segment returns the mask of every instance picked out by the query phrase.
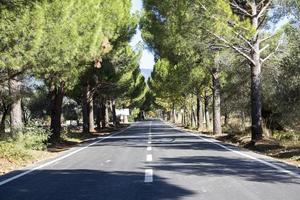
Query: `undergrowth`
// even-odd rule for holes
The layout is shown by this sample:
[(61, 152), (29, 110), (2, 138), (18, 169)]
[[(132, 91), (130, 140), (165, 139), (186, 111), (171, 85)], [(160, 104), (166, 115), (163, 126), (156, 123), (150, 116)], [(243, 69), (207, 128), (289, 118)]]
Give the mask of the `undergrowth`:
[(50, 131), (46, 129), (34, 125), (31, 125), (27, 126), (19, 133), (15, 137), (11, 137), (7, 134), (3, 135), (1, 135), (0, 140), (0, 158), (3, 158), (12, 161), (19, 161), (26, 160), (31, 158), (31, 151), (34, 150), (46, 150), (47, 146), (47, 141), (50, 134)]

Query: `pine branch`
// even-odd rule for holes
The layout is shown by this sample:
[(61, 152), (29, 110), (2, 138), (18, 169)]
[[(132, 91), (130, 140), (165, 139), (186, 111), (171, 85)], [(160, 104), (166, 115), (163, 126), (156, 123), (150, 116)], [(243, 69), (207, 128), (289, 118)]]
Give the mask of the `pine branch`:
[(251, 14), (246, 10), (239, 6), (237, 2), (234, 0), (232, 0), (234, 1), (230, 3), (231, 6), (236, 9), (240, 11), (241, 13), (250, 17), (252, 17), (252, 14)]

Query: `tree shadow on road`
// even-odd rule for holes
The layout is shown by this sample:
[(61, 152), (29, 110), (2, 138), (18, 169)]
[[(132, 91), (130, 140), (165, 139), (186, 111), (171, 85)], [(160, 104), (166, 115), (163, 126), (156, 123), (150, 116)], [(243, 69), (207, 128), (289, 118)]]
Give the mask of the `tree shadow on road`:
[[(181, 187), (169, 183), (164, 179), (154, 175), (154, 183), (144, 183), (144, 173), (139, 173), (124, 171), (109, 172), (96, 170), (85, 170), (39, 170), (6, 184), (0, 187), (0, 199), (11, 200), (21, 199), (24, 200), (75, 200), (93, 200), (97, 199), (106, 200), (153, 200), (180, 199), (185, 196), (193, 195), (193, 192)], [(21, 173), (22, 171), (17, 172)]]
[(174, 171), (172, 172), (201, 176), (202, 178), (209, 177), (227, 177), (225, 176), (236, 177), (248, 181), (258, 182), (281, 183), (289, 183), (300, 184), (300, 180), (286, 173), (281, 172), (270, 167), (264, 164), (254, 160), (247, 159), (236, 157), (232, 158), (217, 156), (182, 156), (184, 157), (168, 158), (162, 158), (151, 166), (155, 169), (160, 170)]

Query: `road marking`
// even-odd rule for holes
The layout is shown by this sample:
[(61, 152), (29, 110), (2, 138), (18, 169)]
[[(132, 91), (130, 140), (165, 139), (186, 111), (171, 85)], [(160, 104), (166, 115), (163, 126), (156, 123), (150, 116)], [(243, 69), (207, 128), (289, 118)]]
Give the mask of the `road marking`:
[(148, 140), (148, 144), (151, 144), (153, 142), (149, 141)]
[(24, 172), (12, 177), (7, 179), (0, 182), (0, 186), (1, 186), (10, 182), (26, 175), (33, 172), (34, 171), (38, 170), (45, 167), (62, 160), (69, 157), (90, 147), (98, 143), (115, 135), (122, 133), (127, 130), (133, 126), (130, 126), (126, 128), (111, 135), (103, 138), (99, 137), (97, 138), (102, 138), (86, 146), (71, 152), (72, 153), (67, 154), (63, 156), (48, 162), (34, 168), (28, 170)]
[(152, 149), (151, 145), (150, 147), (149, 145), (147, 148), (147, 151), (151, 151)]
[[(220, 141), (213, 139), (207, 139), (197, 134), (181, 130), (180, 128), (174, 126), (169, 124), (171, 127), (181, 132), (190, 134), (199, 138), (207, 142), (211, 143), (229, 151), (234, 153), (245, 157), (254, 160), (263, 164), (279, 171), (279, 172), (288, 174), (299, 179), (300, 179), (300, 175), (284, 168), (277, 165), (261, 159), (255, 157), (239, 151), (232, 149), (221, 144)], [(268, 157), (266, 158), (270, 159), (272, 159), (274, 158)], [(276, 161), (278, 160), (273, 159)]]
[(111, 162), (111, 160), (107, 160), (104, 162), (109, 163)]
[(147, 154), (146, 159), (147, 162), (151, 162), (152, 160), (152, 154)]
[[(278, 170), (280, 172), (285, 173), (300, 179), (300, 175), (297, 174), (289, 170), (283, 168), (279, 166), (266, 161), (244, 153), (236, 150), (234, 150), (221, 144), (216, 140), (212, 140), (204, 138), (200, 136), (198, 136), (200, 138), (205, 141), (209, 142), (227, 150), (234, 153), (251, 159), (261, 163), (274, 169)], [(191, 133), (192, 135), (197, 136), (197, 135), (193, 133)]]
[(151, 169), (145, 169), (145, 177), (144, 181), (145, 183), (149, 183), (153, 182), (153, 170)]

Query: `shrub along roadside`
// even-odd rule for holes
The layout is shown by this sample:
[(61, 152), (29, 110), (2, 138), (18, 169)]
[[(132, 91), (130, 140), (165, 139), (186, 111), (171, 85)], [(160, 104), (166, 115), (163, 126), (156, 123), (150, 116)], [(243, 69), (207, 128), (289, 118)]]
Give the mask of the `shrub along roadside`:
[(1, 135), (0, 140), (0, 175), (20, 168), (36, 162), (42, 160), (56, 156), (60, 152), (67, 150), (83, 142), (88, 139), (109, 134), (113, 132), (128, 126), (127, 124), (121, 124), (118, 128), (110, 127), (98, 131), (92, 134), (82, 134), (82, 131), (76, 127), (65, 130), (64, 134), (62, 136), (61, 140), (56, 143), (47, 143), (50, 135), (50, 131), (42, 127), (38, 127), (34, 125), (27, 126), (23, 132), (23, 134), (15, 138), (8, 137), (7, 135)]
[(13, 138), (6, 135), (2, 135), (0, 139), (0, 158), (9, 160), (11, 162), (17, 162), (24, 161), (31, 158), (31, 151), (34, 150), (46, 150), (47, 146), (47, 141), (50, 135), (50, 131), (46, 129), (33, 125), (29, 125), (24, 128), (23, 133)]

